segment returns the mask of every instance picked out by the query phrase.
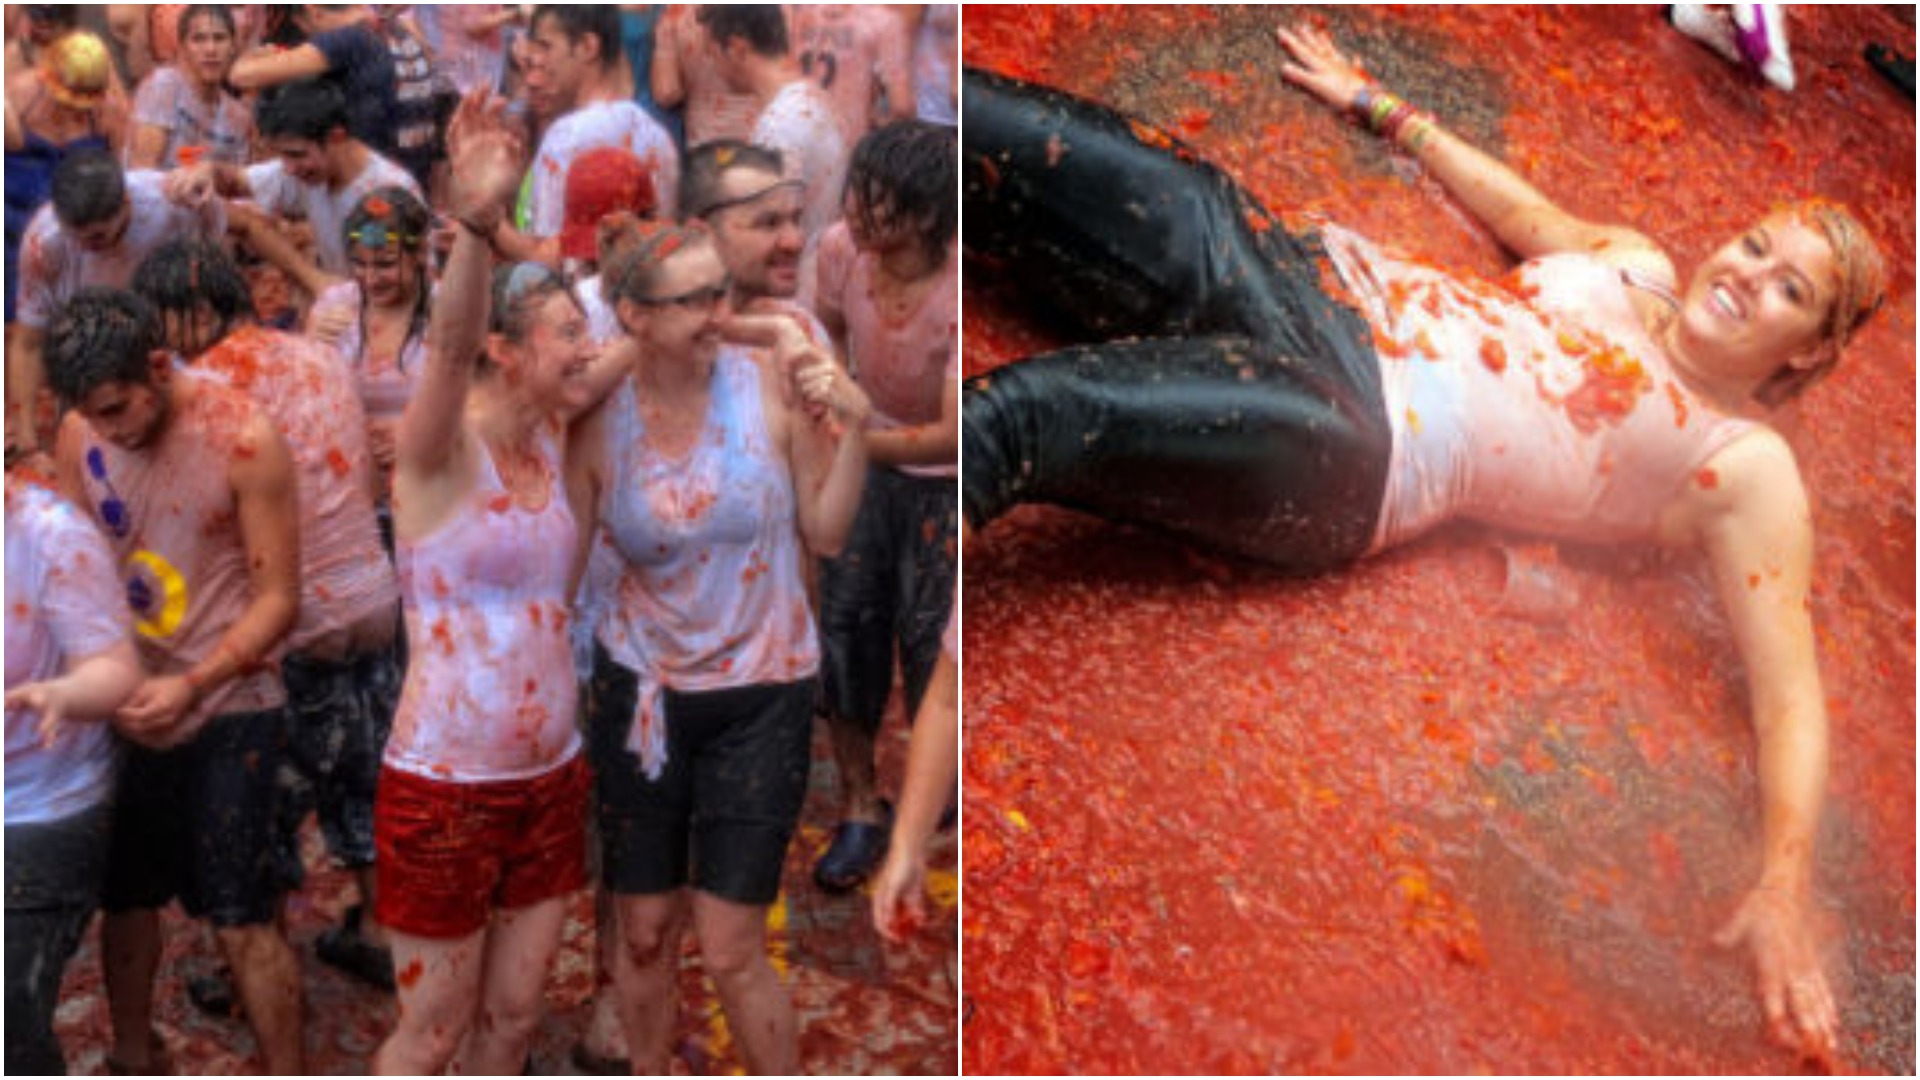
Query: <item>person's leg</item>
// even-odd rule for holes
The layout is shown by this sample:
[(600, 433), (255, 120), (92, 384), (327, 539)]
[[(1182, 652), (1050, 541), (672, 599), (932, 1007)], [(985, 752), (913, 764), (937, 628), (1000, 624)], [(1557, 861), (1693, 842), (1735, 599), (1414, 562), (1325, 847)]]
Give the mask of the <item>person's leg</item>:
[(896, 535), (905, 480), (890, 468), (871, 466), (856, 518), (841, 555), (821, 562), (820, 631), (827, 714), (841, 800), (840, 819), (829, 847), (815, 865), (815, 883), (833, 892), (856, 887), (877, 865), (884, 852), (887, 819), (876, 790), (874, 763), (875, 741), (893, 679), (895, 614), (899, 605), (898, 568), (903, 539)]
[(750, 1073), (762, 1075), (790, 1075), (798, 1072), (797, 1025), (791, 998), (767, 956), (766, 927), (767, 905), (737, 903), (697, 890), (692, 897), (693, 920), (704, 968), (713, 981), (727, 1015), (728, 1026)]
[(102, 895), (101, 964), (114, 1033), (108, 1061), (125, 1072), (153, 1071), (157, 1040), (152, 1028), (153, 983), (161, 952), (159, 910), (180, 892), (192, 854), (187, 817), (179, 809), (187, 799), (188, 758), (184, 750), (159, 753), (130, 746), (122, 758), (109, 843), (106, 880)]
[(1302, 572), (1320, 569), (1363, 555), (1371, 541), (1386, 481), (1392, 436), (1377, 387), (1353, 387), (1311, 360), (1298, 360), (1240, 337), (1124, 342), (1065, 350), (1008, 365), (967, 383), (963, 400), (963, 506), (968, 524), (977, 530), (1017, 503), (1046, 501), (1116, 521), (1144, 525)]
[(956, 481), (930, 477), (904, 477), (908, 496), (900, 501), (905, 516), (895, 524), (904, 538), (897, 568), (899, 602), (895, 627), (906, 715), (910, 724), (918, 712), (942, 649), (941, 643), (953, 602), (958, 564), (958, 522)]
[(271, 921), (252, 925), (216, 927), (216, 935), (233, 975), (246, 1018), (256, 1037), (267, 1073), (275, 1075), (297, 1075), (305, 1072), (300, 963), (279, 925)]
[(5, 826), (5, 1070), (8, 1075), (65, 1074), (65, 1059), (52, 1025), (62, 977), (97, 906), (106, 862), (111, 810), (102, 805), (53, 822)]
[(215, 717), (193, 745), (197, 771), (184, 810), (194, 830), (192, 875), (183, 896), (187, 911), (210, 921), (234, 978), (237, 995), (257, 1039), (267, 1070), (279, 1074), (304, 1072), (304, 1037), (300, 966), (278, 917), (285, 883), (275, 861), (285, 834), (275, 812), (281, 789), (276, 778), (285, 749), (288, 717), (282, 708), (262, 712)]
[(487, 933), (481, 961), (484, 970), (478, 1013), (458, 1051), (455, 1071), (463, 1075), (517, 1075), (524, 1067), (528, 1044), (541, 1019), (547, 975), (561, 941), (561, 931), (566, 919), (566, 896), (557, 896), (528, 906), (498, 911)]
[(133, 909), (104, 914), (101, 925), (102, 967), (113, 1031), (113, 1045), (108, 1058), (118, 1068), (135, 1073), (152, 1071), (152, 1013), (153, 983), (162, 947), (158, 909)]
[(1326, 337), (1367, 339), (1364, 324), (1355, 313), (1342, 314), (1319, 293), (1320, 261), (1317, 243), (1289, 234), (1276, 217), (1224, 173), (1163, 132), (1104, 106), (1054, 90), (970, 69), (963, 74), (963, 243), (969, 252), (991, 259), (1051, 312), (1067, 316), (1090, 339), (1220, 333), (1251, 335), (1295, 356), (1326, 352)]
[[(436, 1075), (445, 1071), (473, 1022), (481, 993), (486, 932), (483, 928), (455, 938), (425, 938), (391, 927), (389, 936), (399, 974), (397, 986), (399, 1005), (394, 1029), (376, 1052), (370, 1065), (376, 1075)], [(518, 1074), (520, 1062), (508, 1072)]]
[(677, 977), (681, 936), (686, 923), (687, 890), (677, 889), (670, 892), (650, 895), (619, 895), (614, 898), (620, 939), (613, 970), (630, 1062), (636, 1075), (668, 1073), (678, 1016)]

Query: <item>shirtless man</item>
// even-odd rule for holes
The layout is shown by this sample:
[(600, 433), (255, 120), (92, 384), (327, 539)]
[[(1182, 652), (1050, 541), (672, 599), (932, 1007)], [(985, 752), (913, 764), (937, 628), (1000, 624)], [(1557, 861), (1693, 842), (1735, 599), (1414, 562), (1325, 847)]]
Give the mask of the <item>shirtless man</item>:
[(916, 115), (916, 103), (910, 71), (911, 48), (905, 20), (891, 8), (869, 4), (811, 4), (794, 6), (791, 26), (803, 73), (827, 94), (846, 146), (851, 147), (872, 128)]
[(746, 139), (760, 107), (753, 93), (735, 89), (720, 75), (714, 41), (697, 19), (699, 5), (671, 5), (659, 23), (650, 78), (655, 103), (664, 108), (683, 107), (685, 133), (684, 146), (689, 149), (706, 142), (725, 138)]
[(159, 908), (177, 895), (189, 913), (213, 923), (269, 1073), (304, 1073), (299, 962), (275, 921), (282, 887), (274, 869), (274, 778), (284, 737), (285, 694), (272, 668), (298, 608), (295, 474), (288, 448), (268, 418), (238, 393), (194, 372), (175, 369), (158, 318), (145, 302), (125, 291), (89, 288), (76, 295), (50, 320), (47, 337), (49, 385), (72, 410), (60, 429), (56, 458), (61, 487), (98, 521), (123, 569), (147, 677), (115, 717), (119, 731), (136, 743), (123, 762), (105, 894), (102, 951), (114, 1028), (115, 1071), (154, 1072), (157, 1039), (151, 1029), (153, 977), (160, 954)]

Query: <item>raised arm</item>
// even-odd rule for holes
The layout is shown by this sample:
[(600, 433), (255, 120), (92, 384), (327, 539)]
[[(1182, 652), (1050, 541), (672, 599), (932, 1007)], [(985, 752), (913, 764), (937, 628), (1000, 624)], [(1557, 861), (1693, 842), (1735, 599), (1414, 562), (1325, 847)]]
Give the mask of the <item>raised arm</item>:
[(1743, 437), (1708, 461), (1715, 483), (1690, 492), (1685, 517), (1708, 556), (1746, 671), (1758, 751), (1758, 772), (1764, 837), (1760, 877), (1718, 939), (1726, 946), (1744, 946), (1751, 956), (1770, 1032), (1775, 1039), (1810, 1056), (1831, 1061), (1839, 1023), (1811, 924), (1813, 851), (1827, 781), (1828, 730), (1809, 610), (1813, 531), (1806, 496), (1789, 447), (1777, 435), (1767, 432)]
[(650, 72), (650, 80), (653, 99), (661, 108), (672, 108), (682, 104), (686, 96), (686, 85), (681, 69), (680, 44), (687, 29), (681, 24), (692, 17), (691, 10), (687, 5), (671, 5), (656, 28), (654, 57)]
[(256, 50), (236, 60), (229, 74), (229, 83), (238, 90), (259, 90), (325, 74), (329, 69), (329, 60), (316, 45), (309, 43), (289, 49), (267, 48)]
[(1566, 211), (1509, 166), (1449, 132), (1430, 116), (1419, 114), (1389, 94), (1336, 47), (1325, 33), (1309, 26), (1279, 28), (1275, 33), (1290, 59), (1281, 66), (1282, 76), (1339, 112), (1353, 112), (1374, 131), (1388, 136), (1414, 157), (1508, 249), (1523, 259), (1559, 252), (1585, 251), (1673, 282), (1672, 263), (1649, 238), (1625, 226), (1589, 222)]
[(484, 345), (490, 305), (491, 252), (487, 238), (501, 219), (518, 183), (521, 160), (519, 137), (503, 117), (504, 103), (483, 89), (464, 97), (454, 116), (448, 139), (452, 186), (451, 213), (459, 227), (430, 318), (428, 361), (403, 419), (396, 449), (396, 467), (399, 478), (426, 479), (445, 470), (454, 457), (476, 359)]
[(317, 297), (344, 279), (328, 273), (300, 251), (293, 241), (282, 234), (271, 217), (257, 208), (243, 203), (230, 203), (227, 208), (229, 233), (253, 252), (282, 270), (311, 296)]

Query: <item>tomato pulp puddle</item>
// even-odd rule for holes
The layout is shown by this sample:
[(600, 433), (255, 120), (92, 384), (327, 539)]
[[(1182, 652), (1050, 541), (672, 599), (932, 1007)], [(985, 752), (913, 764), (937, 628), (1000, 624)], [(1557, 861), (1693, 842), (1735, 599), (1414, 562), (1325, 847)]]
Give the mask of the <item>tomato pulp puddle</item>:
[[(965, 582), (965, 1067), (971, 1072), (1776, 1072), (1797, 1062), (1767, 1044), (1745, 958), (1710, 944), (1758, 867), (1758, 803), (1743, 671), (1702, 560), (1639, 550), (1602, 552), (1457, 527), (1340, 573), (1302, 581), (1051, 508), (1022, 508), (993, 526), (968, 554)], [(1815, 193), (1853, 205), (1879, 239), (1893, 272), (1888, 305), (1836, 375), (1773, 419), (1800, 456), (1818, 533), (1813, 605), (1834, 749), (1817, 872), (1843, 1026), (1843, 1068), (1911, 1073), (1914, 1063), (1914, 123), (1912, 106), (1860, 58), (1872, 41), (1913, 49), (1913, 25), (1881, 9), (1795, 8), (1790, 23), (1799, 90), (1774, 92), (1670, 29), (1653, 9), (1419, 9), (1312, 13), (1390, 87), (1512, 163), (1581, 217), (1630, 224), (1665, 244), (1683, 270), (1776, 204)], [(1186, 141), (1282, 214), (1314, 211), (1442, 264), (1498, 277), (1508, 266), (1490, 240), (1417, 169), (1278, 79), (1277, 10), (969, 7), (963, 31), (969, 63), (1055, 85), (1119, 107)], [(968, 375), (1061, 343), (984, 271), (970, 267), (965, 318)], [(1503, 611), (1504, 547), (1547, 564), (1553, 594), (1532, 619)]]

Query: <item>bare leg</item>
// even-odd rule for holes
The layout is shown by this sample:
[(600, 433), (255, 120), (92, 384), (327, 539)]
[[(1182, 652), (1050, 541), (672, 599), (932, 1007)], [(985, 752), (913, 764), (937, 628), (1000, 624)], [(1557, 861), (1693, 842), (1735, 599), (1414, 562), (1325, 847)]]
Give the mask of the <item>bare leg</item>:
[(619, 958), (619, 925), (612, 894), (601, 888), (596, 890), (596, 956), (598, 967), (593, 1005), (581, 1042), (587, 1052), (601, 1059), (619, 1060), (628, 1058), (615, 973)]
[(277, 1075), (300, 1075), (305, 1073), (301, 984), (298, 960), (279, 927), (271, 922), (249, 926), (216, 928), (216, 935), (235, 978), (236, 988), (260, 1047), (267, 1073)]
[(620, 947), (615, 972), (629, 1055), (635, 1074), (662, 1074), (667, 1073), (678, 1012), (676, 985), (680, 941), (686, 918), (687, 892), (683, 889), (657, 895), (618, 895), (615, 900), (620, 931)]
[(113, 1047), (109, 1059), (136, 1072), (148, 1070), (153, 1064), (150, 1058), (153, 984), (161, 951), (159, 911), (148, 909), (104, 914), (102, 921), (102, 963), (113, 1027)]
[(789, 994), (767, 956), (766, 935), (767, 906), (739, 904), (702, 892), (694, 892), (692, 906), (694, 922), (704, 964), (717, 989), (728, 1019), (729, 1027), (751, 1074), (784, 1075), (798, 1072), (797, 1023)]
[(362, 940), (377, 947), (388, 947), (388, 936), (384, 928), (376, 919), (376, 868), (371, 865), (356, 869), (355, 876), (360, 895), (361, 917), (359, 933)]
[(484, 973), (479, 1014), (460, 1047), (456, 1072), (467, 1075), (517, 1075), (523, 1071), (528, 1044), (541, 1019), (547, 976), (559, 947), (566, 914), (564, 896), (496, 913), (484, 947)]
[(394, 955), (398, 984), (399, 1011), (395, 1029), (376, 1053), (371, 1066), (377, 1075), (432, 1075), (444, 1072), (472, 1023), (480, 996), (483, 968), (482, 953), (487, 931), (481, 930), (459, 939), (422, 938), (389, 929), (388, 936)]

